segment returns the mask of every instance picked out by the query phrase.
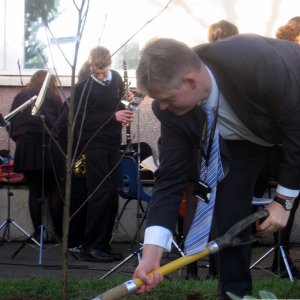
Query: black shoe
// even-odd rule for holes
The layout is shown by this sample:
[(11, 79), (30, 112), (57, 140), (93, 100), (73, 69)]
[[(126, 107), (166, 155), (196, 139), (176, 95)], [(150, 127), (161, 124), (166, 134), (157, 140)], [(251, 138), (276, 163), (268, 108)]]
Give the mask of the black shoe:
[(199, 280), (199, 278), (196, 274), (188, 273), (185, 275), (185, 279), (188, 280)]
[(81, 246), (76, 246), (68, 248), (69, 253), (72, 254), (80, 254), (82, 251), (82, 246), (80, 245)]
[(81, 252), (79, 255), (80, 259), (86, 261), (96, 262), (103, 263), (109, 263), (113, 262), (113, 258), (111, 255), (104, 252), (100, 250), (88, 249), (84, 249), (86, 250), (81, 250)]
[(114, 259), (112, 260), (118, 261), (123, 260), (124, 256), (122, 253), (113, 252), (113, 251), (110, 247), (106, 247), (106, 248), (102, 250), (102, 251), (108, 255), (109, 255)]

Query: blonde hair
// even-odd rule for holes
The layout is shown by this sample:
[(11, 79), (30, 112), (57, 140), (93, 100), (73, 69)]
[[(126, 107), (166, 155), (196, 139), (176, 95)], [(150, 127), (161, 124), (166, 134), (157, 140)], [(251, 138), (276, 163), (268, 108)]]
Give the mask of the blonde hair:
[(296, 43), (300, 43), (300, 22), (295, 19), (296, 20), (290, 20), (287, 24), (282, 26), (278, 28), (276, 34), (276, 38), (280, 39), (285, 40), (291, 41)]

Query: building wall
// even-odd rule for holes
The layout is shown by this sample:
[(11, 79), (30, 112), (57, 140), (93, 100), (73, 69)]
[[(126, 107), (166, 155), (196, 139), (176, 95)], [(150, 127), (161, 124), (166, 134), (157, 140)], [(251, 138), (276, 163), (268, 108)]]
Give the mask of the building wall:
[[(3, 117), (4, 117), (9, 113), (12, 102), (16, 94), (20, 91), (21, 87), (6, 87), (0, 86), (0, 111)], [(0, 149), (8, 149), (8, 146), (10, 142), (11, 152), (12, 153), (14, 153), (15, 147), (14, 142), (10, 140), (9, 141), (8, 134), (6, 130), (3, 126), (0, 130)]]

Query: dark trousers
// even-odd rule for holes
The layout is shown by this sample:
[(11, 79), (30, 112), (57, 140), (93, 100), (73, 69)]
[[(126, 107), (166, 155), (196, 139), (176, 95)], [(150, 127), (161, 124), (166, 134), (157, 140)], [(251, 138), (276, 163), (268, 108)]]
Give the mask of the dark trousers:
[(80, 178), (72, 174), (71, 188), (70, 209), (70, 213), (69, 236), (69, 248), (77, 247), (83, 244), (86, 224), (87, 205), (83, 204), (87, 198), (87, 194), (86, 181), (85, 177)]
[[(216, 202), (214, 213), (213, 225), (211, 235), (213, 239), (222, 235), (234, 224), (251, 214), (252, 210), (251, 203), (256, 179), (267, 158), (270, 151), (269, 147), (264, 147), (245, 141), (225, 141), (231, 156), (230, 161), (230, 172), (226, 177), (218, 186)], [(225, 249), (216, 254), (216, 262), (218, 271), (220, 299), (229, 299), (225, 291), (229, 291), (241, 297), (252, 294), (252, 283), (251, 274), (249, 268), (251, 260), (251, 251), (252, 245), (230, 248)], [(251, 233), (252, 228), (251, 227), (245, 232), (245, 236)]]
[(115, 151), (107, 149), (94, 148), (86, 150), (86, 175), (88, 195), (90, 197), (87, 204), (87, 209), (85, 235), (83, 247), (87, 249), (96, 249), (100, 250), (107, 247), (109, 245), (111, 238), (115, 220), (118, 210), (118, 166), (116, 169), (115, 167), (120, 157), (119, 149)]

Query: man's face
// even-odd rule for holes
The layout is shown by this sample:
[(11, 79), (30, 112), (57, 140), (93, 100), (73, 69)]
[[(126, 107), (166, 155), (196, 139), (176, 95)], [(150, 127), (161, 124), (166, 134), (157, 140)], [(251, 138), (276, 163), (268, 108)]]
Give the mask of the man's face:
[(150, 96), (158, 101), (161, 110), (166, 110), (171, 112), (177, 115), (182, 115), (186, 113), (192, 109), (196, 105), (200, 102), (208, 98), (210, 91), (211, 87), (211, 83), (210, 78), (201, 74), (200, 78), (197, 74), (193, 74), (184, 77), (180, 85), (176, 88), (167, 89), (162, 87), (157, 88)]
[(110, 66), (108, 66), (103, 69), (95, 68), (93, 73), (96, 78), (101, 81), (108, 76), (110, 68)]

